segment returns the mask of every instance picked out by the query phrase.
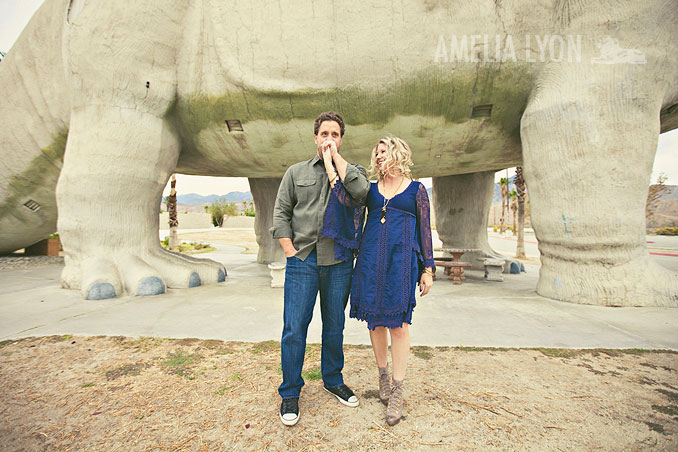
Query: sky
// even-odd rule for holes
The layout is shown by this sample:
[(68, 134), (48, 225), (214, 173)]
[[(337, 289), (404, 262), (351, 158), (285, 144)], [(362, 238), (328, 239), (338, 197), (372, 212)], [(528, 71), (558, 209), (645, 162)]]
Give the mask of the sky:
[[(7, 53), (43, 0), (0, 0), (0, 51)], [(246, 178), (221, 178), (183, 175), (179, 174), (177, 178), (177, 188), (179, 194), (195, 193), (202, 195), (216, 194), (220, 195), (235, 191), (249, 191), (249, 185)], [(660, 173), (664, 173), (667, 177), (666, 185), (678, 185), (678, 129), (660, 135), (651, 180), (655, 183)], [(495, 174), (496, 181), (505, 176), (507, 171), (503, 170)], [(427, 187), (431, 187), (431, 178), (421, 180)], [(164, 195), (169, 194), (169, 184), (164, 191)], [(515, 171), (509, 170), (509, 176), (513, 175)], [(308, 150), (311, 154), (315, 150)]]

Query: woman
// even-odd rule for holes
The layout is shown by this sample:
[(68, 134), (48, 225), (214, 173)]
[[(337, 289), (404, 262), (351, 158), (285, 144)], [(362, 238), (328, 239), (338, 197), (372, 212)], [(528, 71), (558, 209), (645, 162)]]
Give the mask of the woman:
[[(410, 169), (412, 165), (410, 149), (404, 141), (396, 137), (382, 138), (372, 152), (370, 175), (378, 178), (377, 182), (372, 184), (366, 200), (352, 201), (334, 176), (330, 157), (323, 159), (332, 185), (332, 195), (326, 212), (323, 233), (335, 239), (338, 255), (342, 248), (353, 248), (360, 243), (352, 282), (350, 300), (350, 317), (366, 321), (379, 372), (379, 399), (387, 405), (386, 418), (389, 425), (395, 425), (402, 418), (403, 400), (403, 387), (410, 345), (409, 332), (415, 300), (415, 289), (417, 281), (422, 296), (427, 294), (432, 286), (434, 269), (430, 223), (430, 208), (426, 188), (419, 182), (413, 181)], [(368, 215), (360, 241), (360, 209), (347, 212), (347, 208), (354, 207), (362, 202), (367, 205)], [(390, 333), (393, 376), (390, 382), (387, 367), (388, 337)], [(339, 231), (337, 225), (343, 226), (343, 232)], [(351, 224), (356, 226), (355, 231), (351, 231)]]

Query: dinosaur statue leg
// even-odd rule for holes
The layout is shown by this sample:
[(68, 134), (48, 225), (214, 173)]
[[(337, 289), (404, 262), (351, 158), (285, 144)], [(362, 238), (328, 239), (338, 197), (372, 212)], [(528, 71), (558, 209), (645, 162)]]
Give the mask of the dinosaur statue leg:
[[(188, 257), (162, 250), (158, 237), (158, 214), (163, 189), (176, 164), (180, 150), (179, 140), (170, 122), (165, 119), (176, 97), (176, 49), (181, 38), (180, 24), (186, 1), (171, 0), (172, 5), (155, 0), (127, 5), (111, 4), (111, 8), (100, 8), (94, 3), (81, 3), (82, 7), (71, 9), (65, 35), (71, 102), (70, 125), (63, 166), (57, 185), (58, 229), (66, 257), (61, 283), (65, 288), (79, 289), (86, 299), (102, 299), (123, 295), (153, 295), (163, 293), (167, 287), (185, 288), (225, 280), (226, 272), (222, 265), (216, 262)], [(98, 25), (124, 23), (131, 29), (140, 30), (153, 29), (154, 34), (102, 32)], [(172, 14), (156, 14), (161, 5)]]
[(480, 250), (472, 253), (465, 253), (461, 260), (474, 264), (472, 268), (483, 270), (484, 266), (478, 259), (489, 257), (501, 258), (507, 260), (504, 269), (505, 273), (519, 273), (524, 266), (519, 260), (504, 256), (493, 250), (489, 245), (487, 232), (488, 216), (492, 201), (494, 186), (494, 171), (483, 172), (433, 178), (433, 204), (435, 212), (436, 226), (439, 237), (445, 248), (463, 248)]
[(652, 81), (642, 74), (652, 74), (651, 69), (637, 65), (599, 65), (593, 68), (582, 65), (562, 65), (547, 71), (532, 95), (521, 122), (521, 132), (525, 177), (530, 190), (532, 221), (539, 244), (542, 265), (537, 290), (541, 295), (569, 302), (613, 306), (657, 306), (678, 307), (678, 275), (651, 261), (645, 242), (645, 203), (660, 127), (659, 122), (663, 85)]
[(163, 189), (177, 159), (180, 145), (165, 119), (134, 110), (105, 106), (91, 106), (73, 112), (64, 164), (57, 187), (57, 201), (59, 209), (58, 228), (66, 256), (66, 266), (61, 278), (65, 288), (80, 289), (86, 299), (110, 298), (126, 293), (136, 295), (153, 295), (165, 292), (166, 287), (184, 288), (224, 280), (226, 274), (222, 264), (206, 260), (190, 258), (163, 250), (158, 239), (158, 212)]
[(270, 230), (273, 220), (273, 210), (277, 193), (281, 180), (280, 178), (249, 178), (250, 189), (254, 199), (256, 211), (255, 222), (255, 228), (256, 238), (259, 248), (257, 262), (261, 264), (268, 264), (274, 262), (285, 262), (285, 256), (277, 240), (273, 238)]

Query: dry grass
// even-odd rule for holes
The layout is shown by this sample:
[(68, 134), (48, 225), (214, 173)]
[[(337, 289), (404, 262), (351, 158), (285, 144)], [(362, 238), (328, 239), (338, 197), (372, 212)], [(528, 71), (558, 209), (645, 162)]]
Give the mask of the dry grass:
[(346, 347), (345, 379), (362, 400), (359, 409), (346, 408), (323, 390), (320, 375), (320, 346), (308, 345), (304, 372), (307, 378), (300, 403), (302, 420), (294, 428), (283, 427), (278, 418), (279, 398), (276, 390), (281, 380), (278, 343), (270, 341), (256, 344), (193, 339), (179, 339), (58, 336), (0, 343), (0, 414), (5, 421), (0, 425), (0, 450), (212, 451), (225, 450), (262, 451), (481, 450), (579, 451), (596, 450), (678, 450), (678, 354), (637, 350), (632, 353), (610, 350), (560, 351), (550, 349), (516, 350), (432, 347), (414, 348), (406, 383), (406, 417), (397, 427), (387, 427), (376, 389), (377, 373), (370, 347)]
[(181, 240), (192, 241), (202, 241), (211, 243), (224, 244), (235, 246), (244, 247), (243, 254), (258, 254), (258, 245), (256, 241), (256, 236), (254, 230), (221, 230), (217, 229), (203, 232), (181, 233), (178, 235)]

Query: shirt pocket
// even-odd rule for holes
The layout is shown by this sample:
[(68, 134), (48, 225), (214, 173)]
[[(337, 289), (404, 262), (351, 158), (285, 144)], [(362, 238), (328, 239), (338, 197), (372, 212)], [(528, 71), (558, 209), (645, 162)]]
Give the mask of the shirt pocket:
[(302, 179), (295, 182), (296, 187), (296, 195), (298, 202), (306, 203), (313, 199), (317, 191), (317, 181), (314, 179)]

